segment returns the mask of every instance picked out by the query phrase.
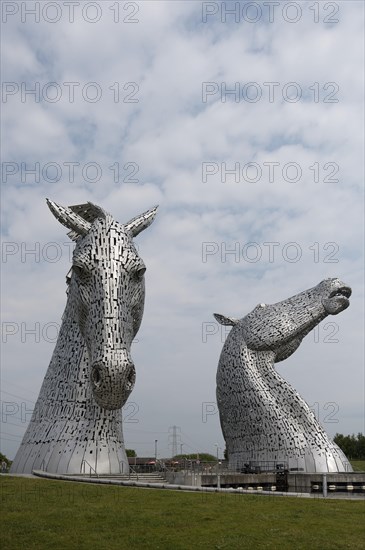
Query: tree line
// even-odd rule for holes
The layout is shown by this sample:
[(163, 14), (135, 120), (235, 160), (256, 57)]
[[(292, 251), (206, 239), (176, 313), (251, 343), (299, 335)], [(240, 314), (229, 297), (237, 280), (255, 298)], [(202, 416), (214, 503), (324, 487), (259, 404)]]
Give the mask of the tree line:
[(349, 459), (365, 459), (365, 436), (361, 433), (359, 433), (355, 436), (354, 434), (350, 435), (344, 435), (337, 432), (333, 439), (333, 440), (342, 450)]

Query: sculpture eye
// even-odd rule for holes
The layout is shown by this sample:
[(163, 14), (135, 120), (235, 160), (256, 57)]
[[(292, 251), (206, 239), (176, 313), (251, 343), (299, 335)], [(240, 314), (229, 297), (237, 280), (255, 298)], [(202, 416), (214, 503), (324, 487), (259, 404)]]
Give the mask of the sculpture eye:
[(82, 267), (78, 265), (73, 265), (72, 268), (73, 272), (76, 274), (79, 279), (86, 279), (90, 276), (90, 272), (84, 267)]
[(138, 279), (141, 279), (146, 271), (146, 268), (144, 267), (140, 268), (136, 271), (136, 274), (135, 274)]

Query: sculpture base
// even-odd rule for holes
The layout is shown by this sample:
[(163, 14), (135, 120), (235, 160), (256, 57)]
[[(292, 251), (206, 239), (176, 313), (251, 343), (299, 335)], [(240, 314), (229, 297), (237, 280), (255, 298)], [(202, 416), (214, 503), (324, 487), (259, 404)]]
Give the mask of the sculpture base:
[[(196, 484), (203, 487), (240, 488), (247, 490), (251, 490), (255, 492), (260, 491), (304, 493), (323, 495), (325, 490), (326, 496), (335, 495), (361, 495), (365, 496), (365, 472), (337, 473), (324, 474), (316, 473), (288, 473), (284, 472), (276, 473), (245, 474), (230, 472), (221, 472), (218, 477), (216, 474), (201, 474), (196, 477)], [(178, 481), (183, 485), (183, 480)]]
[(267, 452), (267, 450), (249, 452), (245, 451), (232, 453), (229, 452), (229, 469), (244, 473), (256, 473), (272, 471), (283, 470), (290, 472), (313, 473), (340, 473), (353, 472), (353, 468), (347, 458), (338, 446), (331, 442), (326, 451), (315, 449), (307, 448), (284, 452), (279, 450), (275, 452)]
[(115, 442), (104, 442), (67, 440), (60, 442), (50, 442), (38, 444), (22, 444), (15, 458), (9, 473), (32, 473), (33, 470), (40, 470), (51, 473), (69, 475), (91, 474), (108, 475), (129, 474), (129, 466), (124, 447), (122, 447)]

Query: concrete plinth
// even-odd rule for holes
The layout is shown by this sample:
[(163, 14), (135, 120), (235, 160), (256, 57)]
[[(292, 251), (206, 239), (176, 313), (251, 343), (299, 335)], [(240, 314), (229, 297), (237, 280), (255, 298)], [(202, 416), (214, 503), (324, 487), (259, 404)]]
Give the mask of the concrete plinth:
[(360, 472), (342, 473), (300, 473), (274, 472), (270, 473), (248, 474), (237, 473), (231, 472), (203, 474), (193, 474), (190, 472), (179, 471), (181, 472), (168, 472), (165, 479), (170, 483), (200, 487), (209, 487), (236, 488), (241, 487), (245, 489), (263, 490), (302, 493), (313, 493), (324, 494), (325, 496), (336, 493), (361, 493), (365, 495), (365, 473)]

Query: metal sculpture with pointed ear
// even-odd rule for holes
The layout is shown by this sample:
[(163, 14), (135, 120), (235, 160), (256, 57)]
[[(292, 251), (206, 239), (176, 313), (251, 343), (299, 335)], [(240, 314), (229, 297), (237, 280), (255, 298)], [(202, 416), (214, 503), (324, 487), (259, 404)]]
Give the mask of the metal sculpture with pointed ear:
[(60, 223), (80, 236), (85, 236), (89, 231), (91, 227), (91, 223), (87, 221), (70, 208), (61, 206), (50, 200), (46, 199), (48, 206), (53, 214)]
[(125, 226), (125, 230), (129, 232), (133, 238), (134, 237), (137, 236), (140, 232), (147, 228), (153, 221), (156, 215), (157, 210), (158, 206), (156, 206), (151, 209), (138, 216), (135, 217), (128, 222)]
[(274, 364), (287, 358), (298, 348), (304, 337), (328, 315), (335, 315), (348, 308), (351, 289), (338, 279), (326, 279), (316, 286), (279, 303), (270, 305), (260, 304), (243, 318), (238, 320), (215, 314), (215, 318), (222, 324), (233, 326), (226, 340), (220, 357), (217, 374), (217, 401), (222, 429), (226, 444), (230, 466), (240, 469), (249, 465), (263, 469), (269, 469), (281, 465), (293, 471), (316, 472), (335, 472), (352, 471), (352, 467), (343, 452), (327, 435), (315, 417), (313, 411), (294, 389), (276, 372)]
[(232, 326), (236, 325), (239, 321), (239, 320), (232, 317), (228, 317), (220, 314), (215, 313), (213, 314), (216, 320), (221, 324), (227, 326)]
[(134, 387), (136, 373), (130, 350), (132, 342), (139, 328), (142, 319), (144, 303), (144, 275), (146, 268), (131, 239), (153, 222), (157, 206), (122, 226), (100, 207), (91, 203), (63, 207), (47, 199), (48, 207), (62, 225), (71, 230), (69, 234), (76, 243), (73, 258), (71, 274), (68, 278), (68, 297), (56, 346), (28, 427), (12, 466), (12, 472), (29, 473), (34, 469), (43, 469), (52, 473), (74, 474), (88, 472), (111, 474), (128, 473), (129, 466), (124, 447), (121, 410)]

